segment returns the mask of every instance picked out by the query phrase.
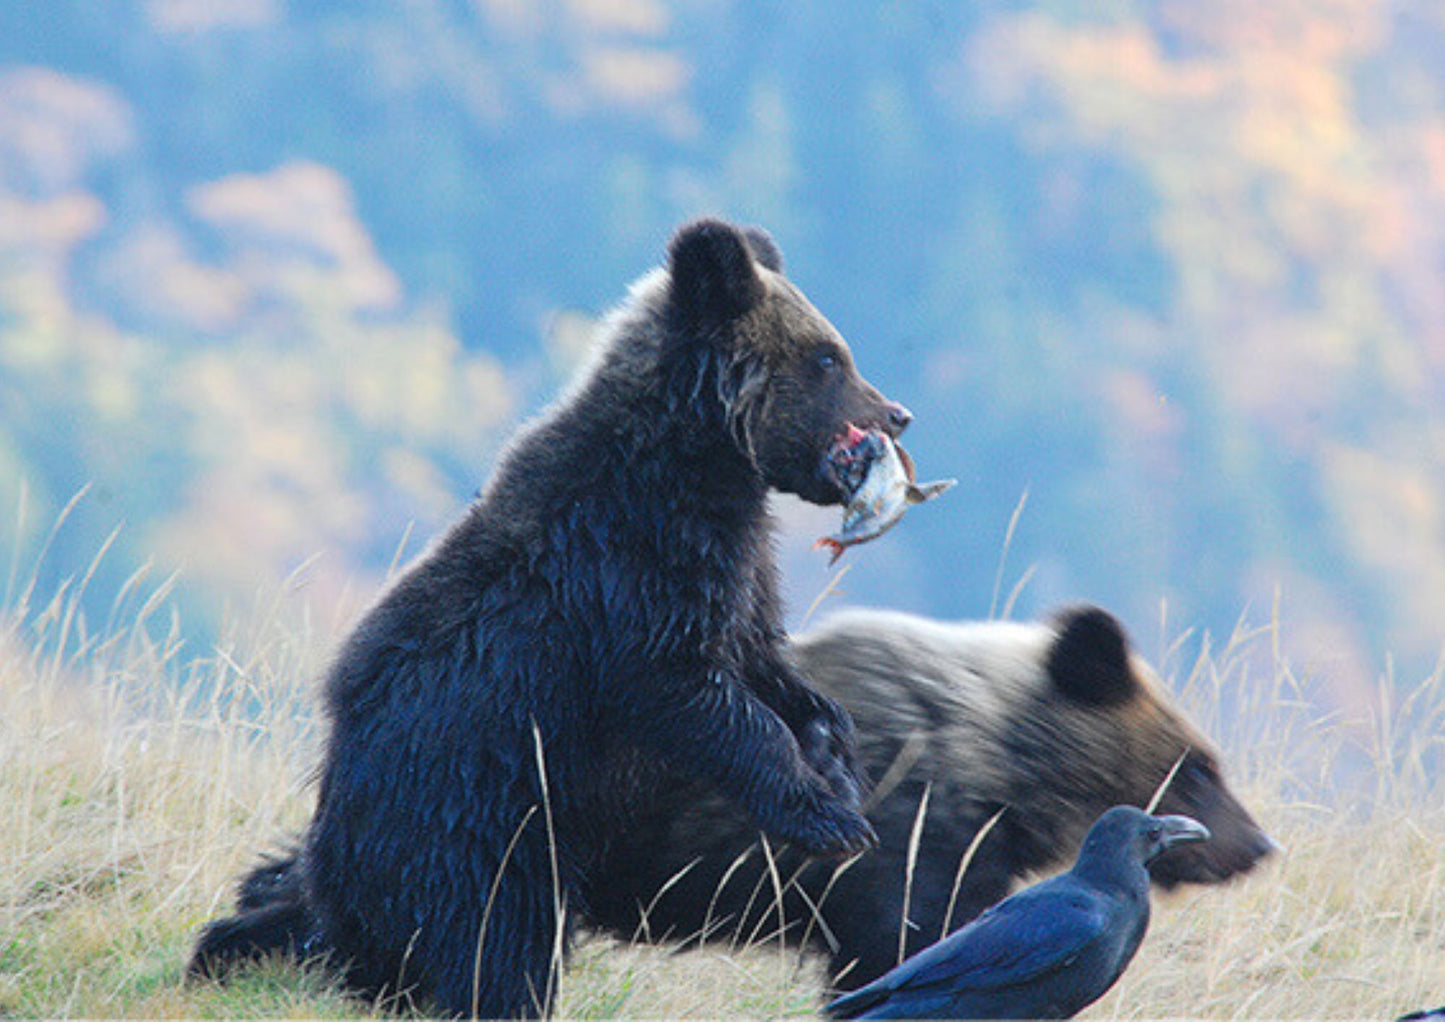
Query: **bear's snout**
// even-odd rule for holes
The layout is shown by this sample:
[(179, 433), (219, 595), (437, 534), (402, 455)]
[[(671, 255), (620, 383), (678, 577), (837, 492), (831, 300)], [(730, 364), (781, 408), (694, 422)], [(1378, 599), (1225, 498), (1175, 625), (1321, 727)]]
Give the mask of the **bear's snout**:
[(906, 407), (897, 401), (889, 401), (886, 408), (885, 429), (895, 440), (904, 431), (913, 420), (913, 413)]

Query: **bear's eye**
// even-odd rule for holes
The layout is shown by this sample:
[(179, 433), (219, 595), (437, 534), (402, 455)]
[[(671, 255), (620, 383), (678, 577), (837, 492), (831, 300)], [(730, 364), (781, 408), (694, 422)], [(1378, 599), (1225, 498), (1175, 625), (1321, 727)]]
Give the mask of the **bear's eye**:
[(1185, 780), (1200, 784), (1211, 783), (1217, 779), (1217, 773), (1210, 764), (1192, 758), (1187, 760), (1183, 771)]
[(821, 349), (816, 357), (816, 363), (820, 369), (827, 371), (837, 367), (840, 360), (838, 354), (834, 351), (830, 349)]

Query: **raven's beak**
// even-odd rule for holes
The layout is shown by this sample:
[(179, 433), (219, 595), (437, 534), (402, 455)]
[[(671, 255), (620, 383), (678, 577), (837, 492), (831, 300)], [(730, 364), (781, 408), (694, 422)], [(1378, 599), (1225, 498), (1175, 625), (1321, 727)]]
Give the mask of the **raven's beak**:
[(1157, 816), (1161, 829), (1150, 859), (1177, 845), (1205, 841), (1211, 839), (1211, 834), (1207, 827), (1192, 818), (1179, 815)]

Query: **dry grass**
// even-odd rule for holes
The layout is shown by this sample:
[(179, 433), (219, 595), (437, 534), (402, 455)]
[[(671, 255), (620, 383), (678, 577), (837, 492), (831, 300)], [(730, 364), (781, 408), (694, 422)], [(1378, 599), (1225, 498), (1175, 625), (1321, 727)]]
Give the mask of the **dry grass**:
[[(0, 1016), (368, 1016), (319, 977), (282, 965), (255, 970), (227, 986), (183, 983), (181, 969), (198, 926), (227, 906), (233, 880), (259, 849), (273, 846), (304, 821), (309, 807), (305, 779), (317, 745), (310, 683), (337, 629), (294, 625), (273, 606), (260, 605), (245, 617), (254, 624), (200, 657), (182, 647), (173, 624), (158, 620), (168, 587), (140, 576), (118, 597), (111, 622), (90, 633), (76, 608), (83, 577), (43, 604), (11, 582), (0, 637)], [(1319, 716), (1307, 686), (1271, 650), (1268, 629), (1171, 667), (1187, 705), (1224, 744), (1236, 783), (1288, 852), (1226, 890), (1193, 888), (1157, 901), (1154, 927), (1136, 963), (1116, 989), (1084, 1017), (1383, 1018), (1445, 1000), (1445, 795), (1439, 782), (1445, 684), (1433, 677), (1403, 706), (1383, 701), (1377, 719), (1353, 723)], [(817, 1008), (818, 971), (776, 947), (680, 954), (594, 941), (577, 950), (561, 989), (560, 1014), (584, 1017), (807, 1016)]]
[(1221, 651), (1205, 650), (1175, 686), (1192, 715), (1222, 741), (1235, 784), (1285, 850), (1249, 878), (1223, 888), (1189, 888), (1157, 899), (1153, 925), (1138, 958), (1118, 986), (1084, 1017), (1150, 1018), (1154, 1017), (1380, 1019), (1445, 1002), (1445, 781), (1445, 682), (1439, 670), (1396, 706), (1391, 681), (1381, 681), (1379, 708), (1365, 719), (1348, 720), (1320, 713), (1307, 679), (1299, 679), (1279, 653), (1277, 624), (1251, 634), (1241, 628)]

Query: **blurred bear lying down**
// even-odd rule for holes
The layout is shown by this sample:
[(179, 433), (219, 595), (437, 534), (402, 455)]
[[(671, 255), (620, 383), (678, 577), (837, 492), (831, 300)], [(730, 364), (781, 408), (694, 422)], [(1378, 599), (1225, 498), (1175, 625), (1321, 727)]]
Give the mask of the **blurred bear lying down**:
[[(833, 988), (851, 991), (898, 964), (910, 838), (927, 797), (907, 908), (906, 953), (911, 955), (1002, 899), (1020, 877), (1069, 862), (1095, 818), (1115, 804), (1145, 805), (1174, 770), (1156, 812), (1187, 815), (1207, 825), (1214, 839), (1170, 850), (1150, 867), (1155, 884), (1219, 883), (1250, 869), (1276, 847), (1227, 786), (1213, 746), (1182, 714), (1113, 616), (1095, 607), (1066, 609), (1048, 623), (944, 622), (893, 612), (850, 610), (792, 644), (800, 672), (854, 715), (862, 764), (876, 785), (869, 815), (880, 845), (842, 870), (773, 844), (765, 852), (756, 826), (735, 803), (703, 784), (674, 786), (616, 841), (589, 885), (589, 922), (625, 940), (749, 943), (782, 934), (828, 955)], [(960, 864), (978, 833), (998, 814), (959, 880)]]

